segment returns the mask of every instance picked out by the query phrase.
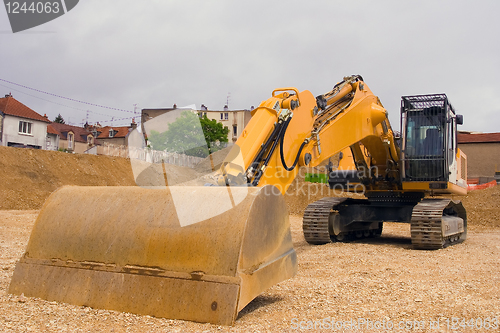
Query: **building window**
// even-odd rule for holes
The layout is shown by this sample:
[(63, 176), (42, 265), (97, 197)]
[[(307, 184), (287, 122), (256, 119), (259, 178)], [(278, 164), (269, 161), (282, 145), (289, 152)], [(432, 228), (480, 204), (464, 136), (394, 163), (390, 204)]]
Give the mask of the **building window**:
[(112, 129), (110, 129), (109, 132), (109, 138), (113, 138), (115, 134), (115, 131)]
[(67, 137), (68, 145), (68, 149), (71, 150), (73, 149), (74, 135), (73, 133), (68, 133)]
[(228, 120), (228, 113), (226, 113), (228, 112), (224, 113), (224, 120)]
[(32, 123), (23, 121), (19, 121), (19, 133), (26, 134), (32, 135)]
[(93, 146), (93, 136), (89, 135), (88, 134), (87, 139), (88, 145)]
[(233, 136), (237, 136), (237, 125), (233, 125)]
[(223, 119), (224, 115), (223, 113), (220, 113), (220, 120), (221, 120), (225, 119), (224, 118)]

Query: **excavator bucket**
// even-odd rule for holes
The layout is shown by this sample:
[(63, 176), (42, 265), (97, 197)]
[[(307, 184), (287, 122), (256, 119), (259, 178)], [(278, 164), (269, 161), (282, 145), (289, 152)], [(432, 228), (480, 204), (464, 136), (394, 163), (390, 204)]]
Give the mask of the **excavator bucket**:
[(8, 292), (59, 302), (168, 318), (227, 325), (233, 324), (238, 312), (261, 292), (279, 282), (294, 276), (297, 270), (296, 255), (292, 243), (287, 211), (283, 197), (274, 186), (266, 186), (261, 188), (201, 186), (189, 187), (174, 186), (158, 188), (124, 187), (83, 187), (65, 186), (52, 194), (43, 207), (35, 224), (25, 253), (16, 266)]

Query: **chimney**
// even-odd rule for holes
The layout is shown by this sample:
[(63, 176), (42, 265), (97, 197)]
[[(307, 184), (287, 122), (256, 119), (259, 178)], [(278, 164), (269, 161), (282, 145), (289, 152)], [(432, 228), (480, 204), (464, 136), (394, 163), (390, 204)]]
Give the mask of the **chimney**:
[(137, 127), (137, 122), (136, 124), (135, 119), (132, 119), (132, 121), (131, 126), (130, 126), (132, 130), (135, 130)]

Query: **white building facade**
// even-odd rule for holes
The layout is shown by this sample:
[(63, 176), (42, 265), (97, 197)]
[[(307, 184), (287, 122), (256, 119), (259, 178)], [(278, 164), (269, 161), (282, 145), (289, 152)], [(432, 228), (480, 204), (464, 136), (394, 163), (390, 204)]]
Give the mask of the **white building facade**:
[(0, 145), (4, 146), (21, 147), (41, 149), (46, 149), (47, 145), (47, 126), (50, 122), (47, 118), (42, 116), (16, 100), (10, 94), (5, 97), (0, 99), (0, 134), (1, 141)]

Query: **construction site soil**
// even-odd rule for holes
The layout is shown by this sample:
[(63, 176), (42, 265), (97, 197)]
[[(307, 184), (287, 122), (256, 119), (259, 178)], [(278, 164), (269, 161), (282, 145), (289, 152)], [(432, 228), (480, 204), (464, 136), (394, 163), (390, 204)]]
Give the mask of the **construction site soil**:
[[(436, 251), (412, 250), (409, 225), (385, 222), (382, 237), (347, 243), (335, 243), (319, 246), (306, 244), (301, 231), (301, 215), (307, 204), (327, 195), (332, 195), (324, 185), (310, 184), (303, 181), (304, 169), (287, 192), (286, 199), (289, 208), (293, 242), (298, 255), (298, 276), (272, 287), (252, 301), (239, 315), (233, 327), (228, 327), (165, 319), (71, 305), (8, 294), (8, 288), (17, 260), (22, 256), (40, 208), (50, 193), (62, 185), (94, 185), (115, 186), (136, 185), (129, 159), (113, 157), (83, 155), (0, 147), (0, 166), (2, 170), (0, 185), (0, 330), (4, 332), (181, 332), (250, 332), (307, 330), (311, 331), (446, 332), (480, 331), (491, 332), (500, 330), (500, 186), (471, 192), (467, 196), (454, 198), (462, 200), (467, 210), (469, 231), (467, 242)], [(175, 183), (183, 183), (199, 175), (198, 171), (187, 171), (183, 167), (167, 166), (165, 173), (176, 176)], [(222, 160), (220, 155), (210, 163), (216, 165)], [(141, 173), (142, 179), (153, 179)], [(156, 176), (164, 173), (156, 169)]]

